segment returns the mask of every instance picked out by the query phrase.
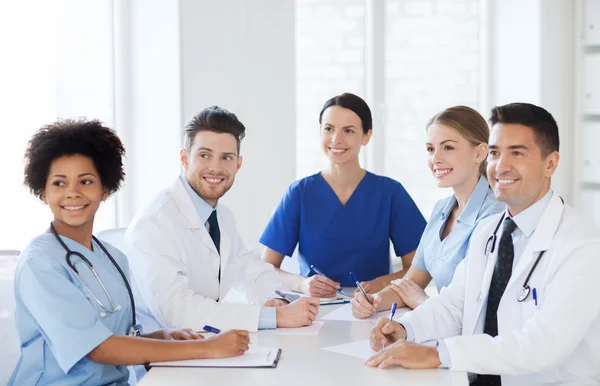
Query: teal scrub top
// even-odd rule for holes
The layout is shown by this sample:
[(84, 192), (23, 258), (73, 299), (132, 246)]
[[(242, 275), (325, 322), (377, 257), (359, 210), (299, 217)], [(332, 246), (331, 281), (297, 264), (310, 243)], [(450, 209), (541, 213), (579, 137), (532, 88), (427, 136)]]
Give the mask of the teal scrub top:
[[(102, 317), (103, 309), (98, 305), (81, 281), (86, 284), (107, 308), (111, 306), (105, 293), (87, 265), (78, 257), (72, 255), (72, 261), (79, 272), (79, 276), (67, 265), (65, 251), (53, 234), (47, 233), (34, 238), (23, 251), (18, 261), (15, 276), (16, 324), (21, 344), (21, 356), (8, 385), (127, 385), (129, 373), (127, 367), (94, 363), (87, 354), (112, 335), (127, 335), (132, 322), (130, 298), (123, 280), (116, 268), (98, 245), (93, 242), (93, 252), (69, 238), (60, 236), (70, 250), (80, 252), (91, 262), (115, 304), (121, 306), (120, 310)], [(118, 250), (107, 243), (103, 244), (129, 279), (129, 269), (126, 257)]]

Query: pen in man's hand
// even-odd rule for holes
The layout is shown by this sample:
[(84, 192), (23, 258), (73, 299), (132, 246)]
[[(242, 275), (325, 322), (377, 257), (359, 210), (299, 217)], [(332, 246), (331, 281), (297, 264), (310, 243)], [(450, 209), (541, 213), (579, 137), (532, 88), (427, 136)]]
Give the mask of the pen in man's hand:
[[(392, 306), (389, 318), (389, 322), (391, 322), (392, 321), (396, 311), (397, 305), (395, 302), (392, 305)], [(386, 340), (387, 342), (388, 335), (386, 335)], [(385, 342), (383, 345), (383, 348), (385, 348)]]

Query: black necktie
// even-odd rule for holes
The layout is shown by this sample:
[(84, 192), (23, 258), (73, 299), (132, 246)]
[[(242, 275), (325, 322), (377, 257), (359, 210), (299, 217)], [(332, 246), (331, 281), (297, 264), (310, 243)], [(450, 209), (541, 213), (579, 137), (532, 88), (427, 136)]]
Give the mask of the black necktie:
[(219, 254), (220, 254), (220, 231), (217, 219), (217, 211), (215, 210), (214, 209), (208, 219), (209, 227), (209, 234), (211, 237)]
[[(502, 297), (512, 273), (513, 262), (514, 258), (514, 249), (512, 235), (517, 226), (511, 218), (505, 218), (503, 225), (503, 230), (498, 247), (498, 253), (490, 286), (487, 305), (484, 329), (484, 333), (494, 337), (498, 335), (498, 329), (497, 310)], [(480, 386), (501, 386), (501, 377), (496, 375), (478, 375), (475, 385)]]
[[(214, 209), (208, 219), (209, 227), (209, 234), (214, 243), (218, 253), (220, 254), (220, 231), (217, 219), (217, 211)], [(221, 269), (219, 264), (219, 269), (218, 278), (220, 282)]]

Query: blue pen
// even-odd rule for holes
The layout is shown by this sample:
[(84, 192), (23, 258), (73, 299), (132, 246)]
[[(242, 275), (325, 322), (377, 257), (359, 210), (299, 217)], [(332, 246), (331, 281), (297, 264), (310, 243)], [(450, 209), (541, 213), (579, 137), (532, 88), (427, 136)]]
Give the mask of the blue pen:
[(310, 265), (310, 269), (319, 275), (320, 275), (327, 278), (327, 276), (313, 265)]
[[(316, 273), (317, 274), (326, 278), (330, 278), (326, 275), (316, 267), (314, 265), (310, 265), (310, 269)], [(344, 293), (342, 289), (343, 288), (339, 288), (338, 290), (337, 288), (337, 292), (347, 297), (351, 297), (353, 296)]]
[(535, 306), (537, 307), (538, 303), (537, 292), (536, 288), (533, 288), (532, 294)]
[[(392, 321), (396, 311), (397, 305), (395, 302), (392, 305), (390, 314), (389, 319), (390, 323)], [(383, 348), (385, 348), (385, 344), (383, 344)], [(386, 337), (387, 339), (387, 334)]]
[(221, 330), (210, 326), (209, 325), (205, 325), (202, 330), (213, 333), (218, 334), (222, 331)]
[(392, 305), (391, 312), (389, 318), (390, 323), (392, 321), (396, 311), (397, 305), (395, 302)]
[(350, 275), (352, 282), (353, 280), (359, 289), (363, 294), (365, 298), (369, 303), (369, 304), (373, 305), (372, 301), (369, 298), (366, 292), (360, 283), (354, 276), (351, 271), (349, 274), (349, 277)]

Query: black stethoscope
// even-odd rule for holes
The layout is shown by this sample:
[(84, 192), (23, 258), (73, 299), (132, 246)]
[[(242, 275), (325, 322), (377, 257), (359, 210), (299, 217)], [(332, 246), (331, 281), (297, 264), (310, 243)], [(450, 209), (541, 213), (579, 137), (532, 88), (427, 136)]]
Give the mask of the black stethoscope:
[[(55, 237), (65, 250), (66, 254), (65, 259), (70, 268), (74, 270), (76, 274), (80, 277), (82, 283), (101, 308), (105, 311), (100, 313), (100, 317), (102, 318), (109, 314), (119, 311), (122, 307), (119, 305), (115, 306), (113, 301), (105, 286), (95, 270), (91, 262), (84, 256), (78, 252), (70, 250), (57, 233), (52, 223), (51, 222), (50, 228)], [(84, 262), (85, 262), (102, 288), (110, 304), (110, 307), (108, 307), (100, 301), (100, 300), (87, 285), (81, 277), (74, 264), (72, 263), (71, 258), (73, 255), (77, 256)], [(132, 315), (132, 323), (128, 335), (131, 336), (140, 336), (142, 332), (142, 326), (136, 323), (135, 307), (135, 303), (132, 291), (129, 283), (124, 273), (112, 256), (98, 239), (94, 236), (92, 236), (93, 241), (97, 243), (103, 251), (109, 258), (120, 274), (125, 284), (130, 298)]]
[[(522, 302), (526, 300), (531, 292), (531, 288), (528, 284), (531, 277), (541, 259), (545, 252), (546, 251), (541, 251), (538, 256), (535, 262), (529, 272), (524, 282), (521, 290), (517, 296), (517, 301)], [(485, 251), (486, 259), (489, 255), (489, 254), (494, 252), (497, 239), (497, 232), (505, 217), (506, 212), (500, 220), (497, 225), (492, 235), (486, 242)]]

